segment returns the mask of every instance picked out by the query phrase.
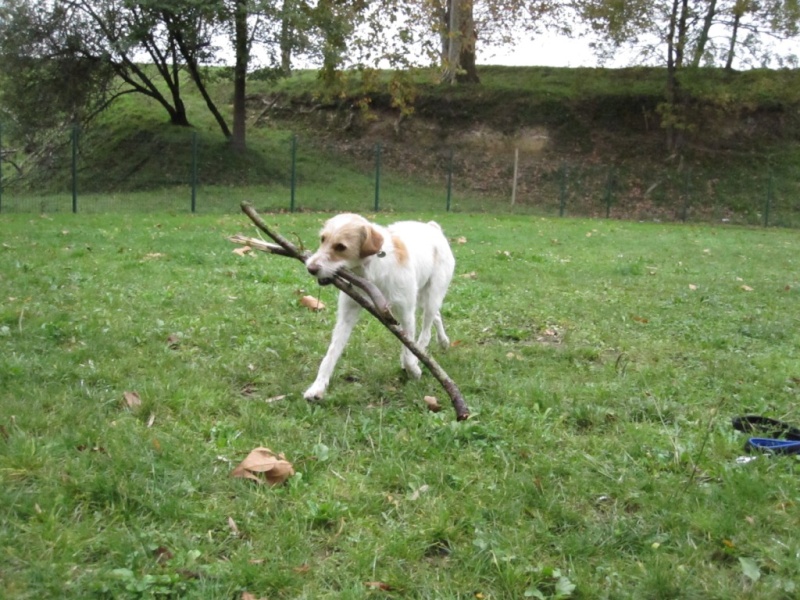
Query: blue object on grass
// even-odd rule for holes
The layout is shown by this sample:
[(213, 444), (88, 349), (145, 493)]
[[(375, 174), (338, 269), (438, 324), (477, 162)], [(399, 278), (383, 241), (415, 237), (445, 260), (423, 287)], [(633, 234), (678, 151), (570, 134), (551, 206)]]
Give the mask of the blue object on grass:
[(757, 450), (771, 453), (790, 454), (800, 454), (800, 441), (766, 438), (751, 438), (747, 441), (746, 450)]

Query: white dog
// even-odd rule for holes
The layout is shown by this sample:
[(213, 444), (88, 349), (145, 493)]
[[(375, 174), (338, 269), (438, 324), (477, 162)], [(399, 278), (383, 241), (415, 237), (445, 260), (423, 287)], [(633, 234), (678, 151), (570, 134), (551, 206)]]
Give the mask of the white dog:
[[(421, 348), (426, 348), (431, 338), (431, 327), (435, 324), (438, 341), (442, 348), (450, 346), (439, 311), (454, 272), (455, 260), (448, 242), (438, 224), (433, 221), (426, 223), (412, 221), (398, 222), (386, 228), (377, 225), (358, 215), (346, 213), (335, 216), (326, 222), (320, 234), (320, 247), (306, 262), (307, 269), (323, 285), (329, 284), (338, 270), (345, 267), (372, 282), (384, 295), (391, 306), (393, 313), (410, 339), (414, 339), (417, 305), (422, 309), (422, 323), (418, 343)], [(321, 399), (324, 395), (334, 368), (345, 347), (362, 308), (346, 294), (340, 291), (336, 323), (329, 348), (321, 364), (315, 382), (303, 393), (306, 399)], [(421, 372), (417, 358), (404, 346), (401, 355), (401, 365), (412, 378), (420, 378)]]

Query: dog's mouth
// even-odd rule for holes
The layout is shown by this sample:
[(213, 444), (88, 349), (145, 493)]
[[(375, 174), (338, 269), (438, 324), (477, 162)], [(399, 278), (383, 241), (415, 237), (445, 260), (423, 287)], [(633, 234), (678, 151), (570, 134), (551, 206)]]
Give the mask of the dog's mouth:
[(320, 286), (325, 286), (329, 285), (333, 283), (333, 277), (322, 277), (317, 279)]

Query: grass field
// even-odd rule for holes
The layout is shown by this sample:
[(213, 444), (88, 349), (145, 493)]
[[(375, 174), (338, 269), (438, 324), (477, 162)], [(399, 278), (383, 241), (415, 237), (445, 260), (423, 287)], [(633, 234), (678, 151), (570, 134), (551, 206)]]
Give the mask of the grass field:
[[(800, 579), (797, 458), (761, 456), (742, 464), (744, 436), (731, 430), (730, 417), (753, 412), (800, 424), (800, 238), (792, 231), (485, 215), (416, 213), (378, 216), (384, 222), (407, 216), (438, 219), (453, 240), (458, 269), (443, 312), (454, 347), (436, 357), (463, 390), (474, 418), (458, 424), (451, 410), (427, 412), (425, 394), (448, 400), (430, 375), (409, 383), (400, 372), (397, 341), (364, 316), (321, 405), (308, 405), (300, 395), (313, 378), (333, 326), (334, 310), (311, 313), (297, 303), (302, 290), (335, 307), (333, 289), (317, 289), (298, 263), (277, 257), (235, 255), (226, 235), (253, 232), (244, 215), (0, 215), (0, 594), (5, 598), (460, 598), (796, 598)], [(270, 488), (228, 474), (257, 445), (283, 452), (298, 473), (283, 486)], [(269, 215), (281, 233), (312, 245), (324, 214)], [(123, 393), (138, 392), (142, 406), (129, 408)]]

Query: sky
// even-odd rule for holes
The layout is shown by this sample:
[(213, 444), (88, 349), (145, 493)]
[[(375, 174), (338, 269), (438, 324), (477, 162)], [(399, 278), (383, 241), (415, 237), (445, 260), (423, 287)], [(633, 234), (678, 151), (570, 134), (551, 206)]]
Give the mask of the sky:
[[(581, 67), (593, 67), (598, 66), (598, 61), (589, 47), (587, 41), (578, 39), (572, 39), (562, 36), (539, 36), (534, 40), (524, 41), (512, 47), (482, 49), (479, 44), (477, 48), (478, 54), (477, 63), (487, 65), (526, 66)], [(620, 65), (606, 65), (610, 66), (622, 66)]]

